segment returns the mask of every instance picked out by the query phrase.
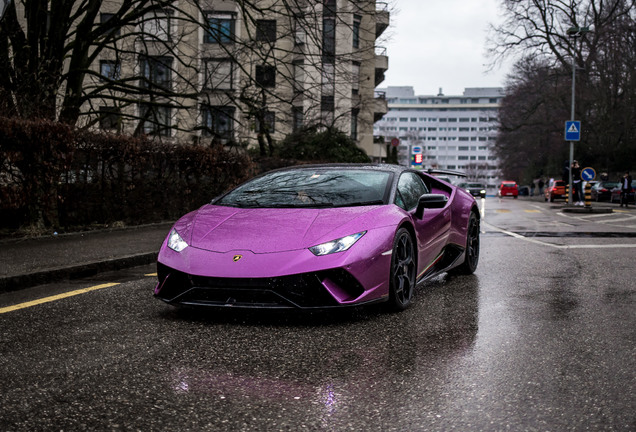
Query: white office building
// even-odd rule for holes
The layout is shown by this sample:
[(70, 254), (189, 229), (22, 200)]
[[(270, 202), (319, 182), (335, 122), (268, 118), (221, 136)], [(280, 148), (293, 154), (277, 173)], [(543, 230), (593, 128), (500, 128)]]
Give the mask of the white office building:
[[(497, 159), (492, 151), (497, 132), (499, 103), (503, 97), (503, 88), (466, 88), (461, 96), (445, 96), (441, 88), (437, 95), (416, 96), (412, 87), (403, 86), (378, 89), (386, 94), (388, 105), (388, 113), (374, 125), (374, 135), (388, 143), (396, 143), (395, 138), (399, 139), (398, 150), (398, 157), (400, 165), (409, 165), (427, 169), (432, 168), (464, 171), (470, 180), (486, 183), (490, 189), (496, 187), (499, 177)], [(422, 165), (415, 165), (415, 156), (418, 152), (422, 154)]]

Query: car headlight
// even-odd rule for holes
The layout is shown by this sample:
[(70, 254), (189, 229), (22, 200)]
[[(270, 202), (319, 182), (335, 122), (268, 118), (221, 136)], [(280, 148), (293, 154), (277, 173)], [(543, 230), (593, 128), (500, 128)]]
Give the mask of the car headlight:
[(358, 233), (354, 234), (335, 240), (311, 247), (309, 249), (313, 254), (317, 256), (321, 256), (344, 251), (348, 250), (354, 244), (367, 232), (365, 231)]
[(189, 245), (186, 243), (175, 229), (173, 229), (170, 234), (168, 240), (167, 244), (169, 248), (177, 252), (181, 252)]

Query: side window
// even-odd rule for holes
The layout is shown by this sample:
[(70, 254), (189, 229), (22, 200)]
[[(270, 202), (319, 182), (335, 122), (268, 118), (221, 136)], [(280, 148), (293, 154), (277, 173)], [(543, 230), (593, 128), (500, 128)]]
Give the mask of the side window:
[(429, 192), (422, 179), (415, 173), (409, 172), (402, 174), (398, 182), (398, 186), (397, 195), (394, 203), (405, 210), (410, 210), (416, 207), (421, 196)]

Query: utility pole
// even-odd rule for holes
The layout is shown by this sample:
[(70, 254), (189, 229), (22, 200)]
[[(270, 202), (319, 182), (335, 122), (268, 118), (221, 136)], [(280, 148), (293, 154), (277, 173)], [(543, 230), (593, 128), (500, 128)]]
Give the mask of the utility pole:
[[(571, 121), (575, 121), (575, 95), (576, 73), (576, 54), (575, 50), (576, 46), (576, 38), (582, 36), (590, 31), (589, 27), (572, 27), (567, 30), (568, 36), (574, 39), (572, 53), (572, 83), (571, 106)], [(572, 168), (574, 157), (574, 144), (572, 140), (570, 140), (569, 155), (569, 177), (568, 200), (568, 205), (573, 205), (573, 181)]]

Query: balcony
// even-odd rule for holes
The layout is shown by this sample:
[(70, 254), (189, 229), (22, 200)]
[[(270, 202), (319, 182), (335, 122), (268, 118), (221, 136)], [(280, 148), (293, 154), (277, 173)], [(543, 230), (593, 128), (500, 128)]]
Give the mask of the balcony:
[(388, 68), (388, 57), (386, 54), (386, 48), (382, 47), (376, 47), (375, 54), (375, 80), (374, 85), (377, 86), (384, 81), (385, 77), (384, 75)]
[(388, 2), (376, 2), (376, 39), (388, 28), (390, 20), (390, 14), (388, 10)]
[(375, 91), (374, 93), (373, 108), (374, 122), (379, 121), (388, 111), (388, 103), (385, 92), (381, 91)]

